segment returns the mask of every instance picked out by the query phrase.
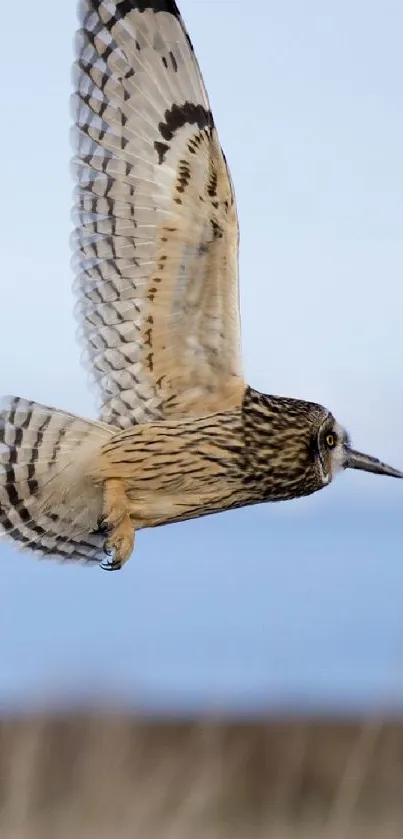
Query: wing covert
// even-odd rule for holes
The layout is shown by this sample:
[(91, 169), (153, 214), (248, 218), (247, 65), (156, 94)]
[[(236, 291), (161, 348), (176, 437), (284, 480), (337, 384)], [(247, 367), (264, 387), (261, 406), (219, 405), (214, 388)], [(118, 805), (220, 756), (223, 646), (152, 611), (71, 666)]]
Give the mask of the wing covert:
[(101, 420), (124, 428), (134, 423), (195, 412), (208, 412), (213, 404), (222, 405), (234, 386), (238, 395), (242, 375), (241, 364), (238, 289), (238, 227), (235, 200), (229, 172), (217, 136), (205, 88), (189, 37), (173, 0), (82, 0), (79, 11), (73, 99), (75, 156), (73, 164), (76, 181), (73, 242), (78, 300), (76, 307), (86, 358), (101, 394)]

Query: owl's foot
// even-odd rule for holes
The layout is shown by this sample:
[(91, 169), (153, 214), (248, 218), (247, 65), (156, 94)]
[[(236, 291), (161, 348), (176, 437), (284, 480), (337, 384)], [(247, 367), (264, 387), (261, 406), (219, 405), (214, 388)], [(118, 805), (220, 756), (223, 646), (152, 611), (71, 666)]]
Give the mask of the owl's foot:
[(115, 479), (104, 482), (104, 513), (98, 525), (107, 535), (104, 547), (105, 551), (111, 558), (100, 565), (105, 570), (118, 570), (127, 562), (133, 550), (135, 533), (129, 510), (129, 503), (124, 488), (123, 482)]
[(105, 570), (117, 570), (121, 568), (130, 557), (134, 547), (134, 529), (130, 517), (125, 514), (119, 523), (110, 529), (110, 534), (106, 540), (104, 548), (105, 552), (112, 557), (103, 563), (101, 567)]

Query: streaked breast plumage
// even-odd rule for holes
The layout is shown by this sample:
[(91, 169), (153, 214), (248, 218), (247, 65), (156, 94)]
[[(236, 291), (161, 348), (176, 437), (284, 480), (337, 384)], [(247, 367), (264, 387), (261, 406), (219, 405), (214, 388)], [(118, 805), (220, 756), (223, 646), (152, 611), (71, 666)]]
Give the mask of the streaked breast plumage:
[(81, 0), (73, 76), (75, 92), (72, 98), (75, 184), (72, 241), (77, 315), (85, 362), (100, 399), (99, 421), (88, 419), (17, 397), (7, 399), (0, 416), (0, 528), (18, 545), (44, 556), (105, 564), (108, 569), (120, 568), (132, 553), (136, 530), (265, 501), (283, 500), (310, 494), (328, 485), (338, 471), (350, 467), (403, 478), (403, 473), (351, 448), (349, 437), (327, 409), (314, 403), (256, 392), (245, 381), (242, 368), (238, 279), (238, 224), (234, 189), (194, 50), (174, 0)]

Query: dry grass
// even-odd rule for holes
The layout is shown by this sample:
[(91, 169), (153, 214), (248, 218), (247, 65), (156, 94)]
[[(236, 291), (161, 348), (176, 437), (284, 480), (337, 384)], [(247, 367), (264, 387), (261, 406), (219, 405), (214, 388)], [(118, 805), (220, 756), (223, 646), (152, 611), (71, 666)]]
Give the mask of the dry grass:
[(376, 839), (400, 839), (403, 835), (403, 724), (374, 722), (363, 726), (359, 722), (283, 721), (214, 722), (198, 721), (149, 721), (119, 714), (75, 714), (3, 720), (0, 724), (0, 839), (171, 839), (290, 839), (298, 837), (306, 839)]

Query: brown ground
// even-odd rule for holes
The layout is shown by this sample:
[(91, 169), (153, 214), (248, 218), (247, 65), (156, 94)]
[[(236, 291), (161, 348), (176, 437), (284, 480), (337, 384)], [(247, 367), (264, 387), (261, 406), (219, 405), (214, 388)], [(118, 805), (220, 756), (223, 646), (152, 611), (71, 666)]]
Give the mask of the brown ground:
[(403, 723), (319, 721), (305, 720), (299, 722), (270, 720), (241, 722), (171, 721), (147, 721), (120, 714), (75, 714), (7, 719), (0, 722), (0, 839), (161, 839), (296, 839), (377, 838), (403, 839)]

